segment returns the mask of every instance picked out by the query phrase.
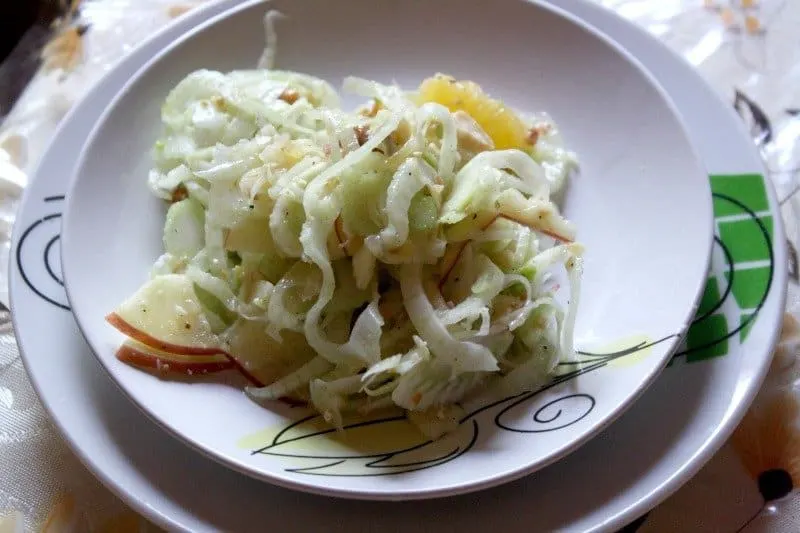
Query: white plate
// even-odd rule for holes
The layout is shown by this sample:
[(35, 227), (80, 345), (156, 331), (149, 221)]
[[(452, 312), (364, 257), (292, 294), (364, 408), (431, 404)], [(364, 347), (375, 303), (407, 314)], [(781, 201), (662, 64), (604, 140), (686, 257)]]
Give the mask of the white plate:
[[(152, 424), (122, 396), (92, 356), (67, 310), (63, 289), (59, 282), (58, 243), (59, 221), (67, 175), (85, 138), (100, 114), (122, 85), (105, 77), (66, 119), (26, 193), (15, 230), (11, 282), (15, 325), (25, 364), (48, 411), (82, 461), (109, 487), (133, 507), (165, 528), (188, 531), (245, 531), (257, 524), (263, 529), (279, 528), (283, 531), (331, 530), (410, 531), (425, 523), (439, 531), (481, 531), (488, 522), (503, 531), (530, 530), (609, 531), (619, 528), (659, 503), (695, 473), (723, 443), (745, 412), (767, 369), (777, 335), (785, 298), (786, 256), (779, 214), (771, 188), (760, 179), (751, 186), (755, 203), (748, 201), (774, 229), (772, 260), (765, 264), (773, 279), (745, 340), (732, 332), (740, 328), (740, 308), (730, 295), (714, 315), (730, 322), (721, 336), (709, 328), (694, 328), (695, 336), (707, 331), (719, 357), (688, 363), (686, 356), (676, 360), (630, 410), (601, 435), (558, 464), (509, 485), (470, 496), (407, 504), (360, 503), (331, 500), (280, 489), (245, 478), (189, 451)], [(635, 53), (672, 95), (689, 125), (691, 135), (709, 169), (718, 174), (762, 174), (762, 165), (739, 119), (686, 64), (643, 31), (594, 4), (580, 0), (557, 0), (557, 4), (581, 16)], [(178, 38), (187, 29), (238, 1), (228, 0), (190, 14), (131, 53), (114, 70), (123, 77), (136, 71), (155, 51)], [(726, 268), (715, 255), (713, 276), (724, 281)], [(769, 198), (770, 210), (757, 206), (765, 187)]]
[[(496, 485), (538, 469), (577, 448), (627, 408), (665, 365), (692, 319), (705, 282), (712, 239), (712, 213), (708, 180), (674, 108), (656, 84), (632, 58), (572, 18), (551, 9), (515, 0), (495, 1), (491, 10), (459, 0), (405, 3), (349, 0), (348, 15), (336, 4), (321, 0), (277, 0), (239, 9), (193, 31), (149, 63), (126, 86), (104, 114), (84, 147), (67, 200), (63, 224), (62, 264), (70, 304), (81, 329), (104, 366), (136, 404), (176, 436), (239, 471), (286, 486), (323, 494), (376, 499), (406, 499), (450, 495)], [(147, 280), (150, 267), (161, 253), (164, 204), (146, 186), (152, 147), (161, 129), (160, 112), (166, 94), (186, 75), (199, 67), (224, 71), (252, 67), (265, 39), (262, 19), (268, 8), (288, 15), (278, 26), (278, 68), (315, 74), (338, 86), (347, 74), (412, 87), (439, 70), (473, 80), (517, 108), (550, 112), (581, 161), (581, 172), (568, 186), (565, 209), (587, 251), (575, 337), (580, 362), (561, 365), (551, 384), (520, 396), (470, 402), (457, 432), (432, 443), (394, 414), (355, 422), (336, 434), (306, 410), (266, 409), (249, 400), (238, 387), (209, 380), (164, 380), (119, 361), (114, 353), (125, 338), (105, 322), (105, 317)], [(416, 37), (409, 41), (407, 29), (413, 27)], [(474, 25), (468, 34), (458, 29)]]

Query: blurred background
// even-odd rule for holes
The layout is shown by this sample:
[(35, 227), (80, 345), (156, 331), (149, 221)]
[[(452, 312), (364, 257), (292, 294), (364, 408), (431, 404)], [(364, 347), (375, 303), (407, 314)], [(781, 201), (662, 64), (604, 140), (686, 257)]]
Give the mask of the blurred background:
[(40, 63), (40, 51), (52, 34), (59, 18), (69, 12), (72, 7), (77, 8), (81, 1), (59, 0), (2, 0), (0, 6), (0, 123), (16, 99), (36, 72)]

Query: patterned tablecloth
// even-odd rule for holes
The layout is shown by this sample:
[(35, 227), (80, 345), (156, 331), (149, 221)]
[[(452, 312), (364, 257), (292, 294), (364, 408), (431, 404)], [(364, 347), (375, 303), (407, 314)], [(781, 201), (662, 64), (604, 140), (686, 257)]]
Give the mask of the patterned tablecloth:
[[(797, 358), (800, 339), (800, 293), (797, 289), (797, 256), (800, 186), (800, 2), (787, 0), (595, 0), (640, 25), (688, 59), (737, 111), (749, 126), (754, 142), (762, 153), (781, 202), (791, 254), (789, 295), (781, 343), (768, 381), (732, 440), (686, 485), (657, 508), (624, 530), (648, 533), (682, 531), (799, 532), (800, 524), (800, 392), (796, 391), (800, 370)], [(203, 0), (72, 0), (72, 8), (52, 27), (37, 26), (30, 30), (10, 58), (0, 65), (0, 96), (12, 96), (15, 104), (0, 125), (0, 302), (7, 304), (7, 262), (10, 234), (21, 192), (63, 115), (115, 61), (148, 35), (200, 4)], [(8, 320), (8, 311), (0, 308), (0, 533), (30, 531), (144, 531), (157, 530), (112, 495), (80, 464), (58, 434), (38, 400), (25, 373)]]

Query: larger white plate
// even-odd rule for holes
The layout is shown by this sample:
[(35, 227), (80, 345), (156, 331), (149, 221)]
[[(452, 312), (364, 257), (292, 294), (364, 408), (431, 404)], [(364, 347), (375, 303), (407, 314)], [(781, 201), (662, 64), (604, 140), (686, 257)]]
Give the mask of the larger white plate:
[[(705, 282), (712, 239), (711, 197), (706, 174), (669, 99), (635, 60), (575, 19), (549, 7), (517, 0), (496, 1), (488, 13), (480, 4), (453, 0), (402, 3), (348, 0), (348, 10), (363, 13), (356, 19), (326, 0), (269, 0), (243, 7), (212, 20), (163, 51), (129, 81), (107, 110), (86, 142), (67, 197), (62, 232), (63, 273), (70, 304), (84, 335), (105, 367), (135, 403), (176, 436), (239, 471), (286, 486), (324, 494), (392, 500), (448, 495), (489, 487), (539, 469), (577, 448), (632, 404), (666, 364), (691, 321)], [(199, 67), (222, 71), (253, 67), (265, 40), (262, 19), (269, 8), (287, 15), (278, 26), (277, 68), (311, 73), (338, 85), (350, 73), (410, 88), (438, 70), (477, 81), (518, 109), (544, 109), (554, 117), (569, 146), (579, 154), (582, 171), (569, 182), (564, 208), (586, 250), (575, 333), (578, 361), (560, 364), (552, 381), (542, 388), (503, 398), (469, 399), (457, 431), (432, 443), (396, 413), (361, 418), (335, 433), (309, 410), (262, 408), (229, 384), (205, 380), (164, 380), (119, 361), (114, 354), (125, 338), (103, 319), (147, 279), (150, 268), (162, 252), (164, 205), (145, 187), (154, 139), (159, 136), (162, 101), (179, 80)], [(483, 19), (485, 24), (466, 35), (458, 29)], [(434, 20), (446, 18), (448, 23), (440, 28)], [(502, 40), (494, 30), (503, 24)], [(412, 26), (417, 37), (406, 40)]]
[[(76, 452), (92, 471), (136, 509), (166, 528), (197, 531), (219, 529), (238, 531), (258, 528), (297, 531), (310, 529), (408, 531), (425, 524), (437, 530), (469, 531), (483, 529), (487, 523), (506, 531), (535, 528), (539, 530), (602, 531), (616, 529), (651, 508), (688, 479), (724, 441), (744, 413), (764, 376), (776, 338), (785, 298), (786, 258), (779, 215), (771, 188), (761, 179), (762, 165), (736, 115), (678, 58), (642, 31), (597, 6), (581, 0), (553, 0), (586, 19), (635, 53), (670, 92), (691, 128), (691, 135), (709, 169), (721, 177), (716, 179), (719, 239), (713, 266), (720, 302), (717, 306), (712, 288), (702, 306), (705, 318), (689, 333), (690, 351), (668, 368), (632, 409), (603, 434), (560, 463), (507, 486), (473, 495), (414, 504), (352, 503), (299, 494), (252, 481), (187, 450), (154, 426), (117, 391), (90, 353), (68, 312), (59, 279), (58, 234), (65, 173), (99, 114), (120, 87), (105, 79), (67, 118), (25, 196), (15, 232), (11, 283), (15, 324), (25, 363), (43, 402)], [(191, 26), (236, 3), (230, 0), (189, 15), (133, 52), (117, 68), (121, 74), (131, 74), (156, 50), (178, 37)], [(738, 229), (756, 236), (756, 248), (767, 256), (740, 269), (729, 269), (723, 250), (739, 255), (730, 234)], [(766, 282), (758, 292), (743, 291), (736, 282), (726, 291), (731, 273), (740, 281), (755, 277)], [(742, 306), (749, 307), (754, 297), (756, 313), (742, 313)], [(772, 241), (757, 238), (771, 229)]]

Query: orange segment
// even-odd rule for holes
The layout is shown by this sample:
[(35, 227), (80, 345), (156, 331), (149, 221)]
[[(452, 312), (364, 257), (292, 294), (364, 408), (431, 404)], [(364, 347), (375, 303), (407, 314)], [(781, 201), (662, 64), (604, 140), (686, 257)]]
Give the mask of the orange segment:
[(509, 149), (514, 148), (525, 149), (528, 145), (526, 139), (528, 129), (520, 118), (500, 101), (490, 98), (476, 83), (469, 81), (458, 81), (451, 77), (441, 74), (436, 75), (423, 81), (418, 90), (419, 103), (435, 102), (445, 106), (452, 112), (460, 110), (469, 114), (483, 129), (492, 139), (497, 149)]

